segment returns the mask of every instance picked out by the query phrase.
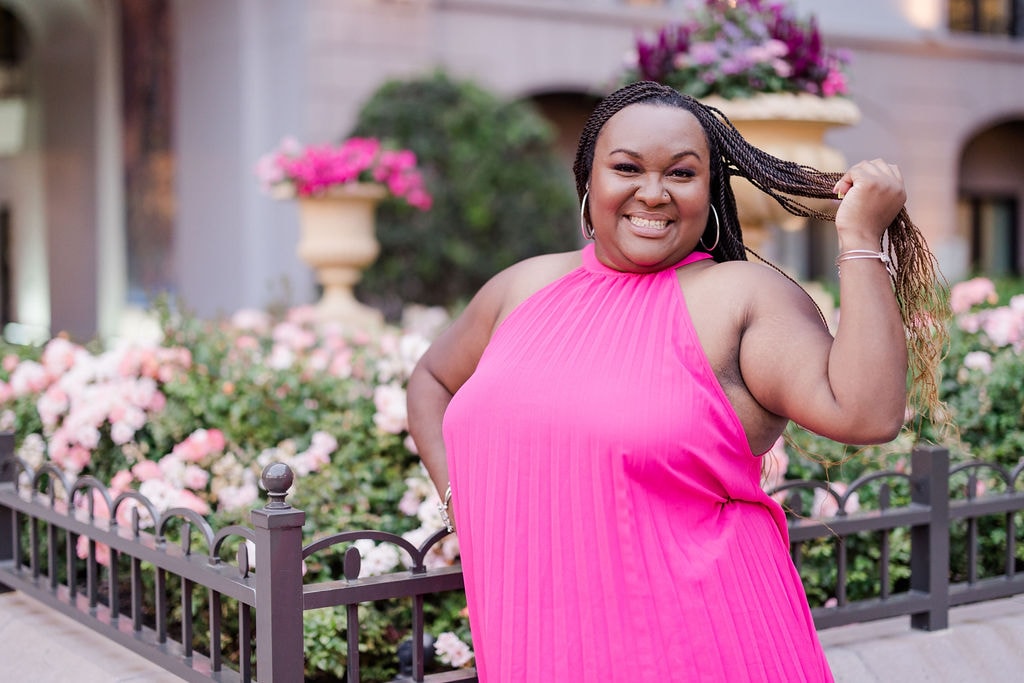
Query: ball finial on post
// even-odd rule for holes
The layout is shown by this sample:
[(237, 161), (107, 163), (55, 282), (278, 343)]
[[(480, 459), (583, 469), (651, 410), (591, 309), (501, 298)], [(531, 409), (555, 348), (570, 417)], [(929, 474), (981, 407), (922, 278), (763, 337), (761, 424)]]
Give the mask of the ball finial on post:
[(261, 481), (270, 499), (265, 508), (274, 509), (290, 508), (290, 505), (285, 500), (286, 495), (294, 480), (294, 473), (286, 464), (277, 462), (267, 465), (261, 475)]

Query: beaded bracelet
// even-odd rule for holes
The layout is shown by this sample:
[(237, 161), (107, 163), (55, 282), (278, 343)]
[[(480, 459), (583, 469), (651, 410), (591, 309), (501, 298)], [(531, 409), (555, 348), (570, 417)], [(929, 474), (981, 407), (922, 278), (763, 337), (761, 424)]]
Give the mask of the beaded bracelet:
[(835, 260), (835, 264), (837, 268), (837, 273), (841, 275), (841, 271), (840, 264), (844, 261), (866, 259), (876, 259), (881, 261), (892, 278), (895, 278), (896, 275), (892, 266), (892, 260), (886, 253), (879, 251), (875, 251), (863, 249), (855, 249), (840, 253)]
[(451, 483), (449, 483), (446, 489), (443, 501), (436, 504), (443, 524), (448, 533), (454, 532), (454, 526), (450, 517), (449, 511), (452, 495)]

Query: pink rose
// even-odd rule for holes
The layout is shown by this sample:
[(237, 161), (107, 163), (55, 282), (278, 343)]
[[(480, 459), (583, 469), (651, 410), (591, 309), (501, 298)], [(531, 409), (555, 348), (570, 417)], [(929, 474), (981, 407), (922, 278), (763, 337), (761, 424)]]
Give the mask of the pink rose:
[(958, 314), (965, 313), (973, 307), (983, 303), (995, 304), (998, 299), (994, 284), (989, 278), (977, 277), (952, 286), (950, 293), (950, 305), (953, 313)]
[(12, 371), (9, 383), (14, 396), (19, 397), (42, 392), (48, 386), (50, 379), (46, 369), (40, 364), (34, 361), (23, 361)]
[(201, 515), (207, 515), (210, 511), (209, 505), (202, 499), (193, 492), (186, 490), (178, 490), (172, 499), (173, 506), (185, 508), (193, 511)]
[(377, 411), (373, 418), (374, 422), (379, 429), (394, 434), (399, 434), (407, 429), (406, 395), (404, 389), (398, 384), (377, 385), (374, 392), (374, 401)]
[(115, 422), (111, 425), (110, 432), (111, 440), (117, 445), (123, 445), (128, 443), (134, 438), (136, 431), (134, 428), (125, 422)]
[(84, 469), (91, 461), (91, 453), (89, 449), (79, 445), (69, 447), (64, 460), (62, 467), (70, 472), (77, 473)]
[(226, 441), (222, 431), (218, 429), (207, 429), (206, 432), (206, 438), (208, 453), (215, 453), (222, 452), (226, 445)]
[(158, 413), (162, 411), (166, 405), (166, 397), (161, 391), (155, 391), (151, 397), (150, 402), (145, 408), (152, 413)]
[(188, 488), (195, 490), (204, 490), (209, 480), (210, 476), (207, 471), (195, 465), (187, 465), (183, 474), (183, 484)]
[(467, 665), (473, 660), (474, 654), (467, 644), (460, 640), (457, 635), (451, 632), (444, 632), (438, 635), (434, 645), (435, 652), (442, 663), (455, 667), (461, 667)]
[(963, 363), (964, 367), (970, 370), (980, 370), (985, 374), (989, 374), (992, 369), (992, 356), (988, 353), (984, 351), (973, 351), (965, 355)]
[[(106, 566), (110, 566), (110, 550), (109, 546), (97, 542), (95, 550), (96, 561), (101, 565)], [(76, 551), (77, 555), (80, 559), (84, 559), (88, 557), (89, 539), (84, 536), (79, 536), (76, 545)]]
[(131, 472), (139, 482), (143, 482), (151, 480), (158, 480), (163, 478), (163, 472), (158, 463), (150, 460), (142, 460), (136, 464), (131, 468)]
[(981, 324), (982, 330), (992, 343), (996, 346), (1002, 347), (1020, 341), (1022, 337), (1022, 319), (1020, 314), (1008, 307), (987, 310)]
[(128, 490), (134, 478), (131, 472), (127, 470), (119, 470), (112, 478), (110, 484), (111, 491), (114, 492), (120, 493)]
[(254, 483), (246, 483), (239, 486), (229, 486), (221, 488), (217, 493), (218, 503), (218, 509), (225, 511), (240, 510), (249, 507), (259, 499), (259, 491), (257, 487)]
[(202, 459), (205, 455), (205, 451), (199, 443), (190, 437), (183, 441), (173, 447), (171, 454), (186, 462), (196, 462)]
[(42, 364), (53, 377), (60, 376), (74, 365), (75, 360), (79, 347), (63, 337), (55, 337), (48, 342), (44, 348), (41, 358)]
[(257, 334), (264, 334), (270, 329), (271, 321), (271, 317), (267, 312), (257, 309), (241, 309), (234, 314), (231, 319), (231, 325), (239, 329), (252, 331)]

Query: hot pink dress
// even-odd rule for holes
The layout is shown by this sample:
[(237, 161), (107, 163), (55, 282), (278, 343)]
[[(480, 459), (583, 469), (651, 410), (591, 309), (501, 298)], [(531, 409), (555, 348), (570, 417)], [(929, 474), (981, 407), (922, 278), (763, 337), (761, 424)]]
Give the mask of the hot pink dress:
[[(784, 512), (760, 487), (761, 459), (751, 453), (740, 424), (698, 343), (673, 267), (653, 274), (627, 274), (603, 266), (589, 244), (582, 253), (583, 265), (536, 293), (511, 313), (494, 334), (474, 374), (455, 395), (445, 415), (444, 428), (477, 666), (482, 683), (524, 683), (714, 681), (832, 681), (831, 674), (816, 634), (800, 579), (791, 561)], [(693, 253), (680, 266), (707, 256)]]

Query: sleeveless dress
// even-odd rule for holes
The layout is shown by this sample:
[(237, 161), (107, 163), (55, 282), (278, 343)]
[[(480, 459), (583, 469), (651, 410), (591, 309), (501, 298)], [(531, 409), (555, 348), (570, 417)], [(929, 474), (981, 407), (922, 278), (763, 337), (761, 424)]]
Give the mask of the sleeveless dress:
[(557, 683), (703, 681), (832, 681), (830, 671), (816, 634), (800, 579), (791, 560), (784, 512), (760, 487), (761, 459), (751, 453), (739, 421), (697, 340), (674, 269), (708, 256), (694, 253), (678, 265), (652, 274), (621, 273), (598, 262), (592, 244), (583, 249), (581, 266), (532, 295), (511, 313), (494, 334), (474, 373), (450, 401), (443, 425), (464, 574), (472, 639), (481, 683)]

